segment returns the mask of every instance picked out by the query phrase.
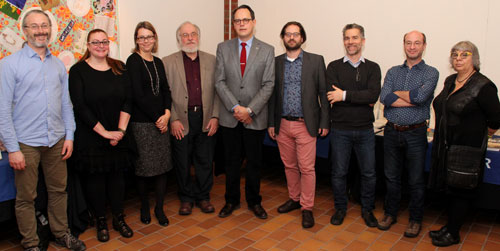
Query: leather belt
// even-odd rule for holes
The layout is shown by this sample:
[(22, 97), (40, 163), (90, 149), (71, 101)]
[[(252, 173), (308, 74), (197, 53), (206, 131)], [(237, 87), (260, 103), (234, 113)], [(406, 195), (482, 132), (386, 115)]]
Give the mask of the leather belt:
[(188, 107), (188, 111), (196, 112), (201, 111), (202, 107), (203, 106), (194, 106), (192, 107)]
[(284, 116), (281, 117), (289, 121), (304, 121), (304, 118), (302, 117)]
[(408, 125), (398, 125), (391, 122), (387, 122), (386, 126), (388, 126), (398, 131), (402, 132), (411, 130), (426, 126), (427, 126), (427, 123), (425, 122), (420, 123), (416, 124)]

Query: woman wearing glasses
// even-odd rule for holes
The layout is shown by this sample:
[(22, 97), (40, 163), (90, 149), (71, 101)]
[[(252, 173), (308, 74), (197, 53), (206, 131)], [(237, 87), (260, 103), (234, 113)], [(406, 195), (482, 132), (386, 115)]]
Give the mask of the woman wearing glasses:
[[(464, 222), (469, 206), (477, 196), (478, 190), (482, 182), (482, 172), (484, 168), (484, 161), (485, 147), (481, 148), (486, 142), (487, 134), (492, 135), (500, 126), (500, 105), (495, 84), (479, 72), (480, 68), (478, 49), (474, 44), (468, 41), (462, 41), (453, 46), (449, 59), (452, 67), (457, 73), (446, 78), (443, 89), (433, 102), (433, 106), (436, 116), (436, 123), (432, 153), (432, 165), (429, 178), (430, 187), (439, 191), (445, 191), (449, 199), (448, 206), (448, 222), (441, 229), (429, 232), (433, 244), (437, 246), (449, 246), (460, 242), (459, 231)], [(453, 183), (454, 172), (450, 172), (449, 164), (453, 156), (450, 146), (465, 146), (477, 148), (482, 156), (477, 157), (478, 162), (481, 158), (481, 171), (477, 173), (479, 185), (466, 188)], [(470, 168), (460, 173), (470, 173)]]
[(170, 139), (167, 131), (170, 117), (171, 95), (167, 82), (164, 66), (160, 59), (151, 54), (157, 52), (158, 44), (157, 33), (151, 23), (145, 21), (139, 23), (136, 27), (134, 34), (135, 48), (127, 60), (127, 68), (130, 74), (133, 92), (132, 119), (130, 127), (136, 142), (139, 156), (135, 163), (135, 173), (137, 177), (137, 185), (141, 201), (140, 219), (142, 223), (149, 224), (151, 220), (148, 196), (148, 184), (154, 182), (156, 203), (154, 212), (159, 224), (166, 227), (169, 222), (163, 211), (163, 205), (166, 188), (167, 172), (172, 168), (171, 157)]
[(76, 169), (80, 171), (88, 202), (97, 220), (97, 239), (102, 242), (110, 240), (106, 220), (106, 198), (111, 207), (113, 218), (113, 228), (126, 238), (132, 237), (133, 232), (125, 222), (123, 211), (123, 203), (125, 186), (123, 174), (124, 170), (132, 166), (132, 158), (134, 154), (134, 143), (126, 133), (131, 111), (131, 88), (129, 78), (123, 63), (108, 56), (110, 42), (107, 35), (103, 30), (97, 29), (90, 31), (87, 38), (87, 50), (82, 58), (70, 69), (69, 78), (69, 90), (74, 109), (76, 125), (75, 138), (75, 147), (72, 161)]

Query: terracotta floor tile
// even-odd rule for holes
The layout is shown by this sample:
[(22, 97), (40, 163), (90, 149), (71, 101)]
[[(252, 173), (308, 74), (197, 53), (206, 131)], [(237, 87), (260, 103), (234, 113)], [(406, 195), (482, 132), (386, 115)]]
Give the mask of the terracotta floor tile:
[(399, 240), (401, 241), (396, 242), (392, 249), (392, 250), (397, 251), (406, 251), (414, 249), (415, 246), (417, 246), (413, 243), (408, 242), (403, 240)]
[(334, 239), (339, 241), (347, 245), (348, 244), (354, 240), (357, 236), (357, 235), (351, 232), (347, 231), (342, 231), (344, 232), (340, 232)]
[(160, 242), (161, 243), (157, 243), (141, 250), (142, 251), (156, 251), (167, 250), (169, 247), (166, 245)]
[(392, 243), (394, 243), (399, 240), (402, 236), (401, 234), (397, 234), (390, 232), (387, 231), (383, 232), (380, 238), (380, 240), (386, 241)]
[(486, 240), (487, 235), (485, 234), (475, 232), (471, 232), (466, 236), (465, 241), (473, 241), (482, 243), (483, 242)]
[(253, 240), (247, 239), (249, 238), (242, 237), (229, 244), (229, 246), (237, 249), (238, 250), (242, 250), (246, 248), (255, 243), (255, 241)]
[(206, 245), (215, 249), (218, 250), (224, 247), (230, 243), (232, 242), (232, 240), (228, 238), (222, 236), (220, 237), (219, 237), (212, 239), (206, 243)]
[(179, 234), (175, 234), (177, 235), (170, 236), (164, 239), (163, 242), (173, 247), (179, 244), (180, 243), (184, 242), (186, 239), (186, 237)]
[(380, 237), (381, 233), (375, 233), (367, 231), (363, 231), (362, 233), (358, 234), (357, 239), (358, 240), (369, 244), (373, 242)]
[(436, 249), (439, 251), (453, 251), (460, 250), (460, 245), (454, 245), (447, 247), (442, 247)]
[(328, 230), (328, 228), (323, 228), (323, 229), (317, 232), (313, 237), (313, 238), (321, 241), (326, 242), (330, 240), (334, 237), (335, 233), (332, 233), (334, 232)]
[(244, 236), (252, 240), (256, 241), (260, 239), (269, 234), (269, 233), (263, 230), (259, 229), (256, 229), (254, 230)]
[(187, 228), (191, 226), (199, 223), (200, 222), (193, 219), (189, 218), (187, 219), (186, 219), (178, 223), (177, 225), (182, 227)]
[(166, 250), (173, 251), (182, 251), (191, 250), (192, 248), (184, 244), (179, 244), (179, 245), (172, 247)]
[(165, 237), (164, 235), (157, 233), (153, 233), (145, 236), (141, 239), (139, 241), (147, 246), (150, 245), (151, 245), (163, 240)]
[(200, 227), (196, 226), (193, 226), (189, 228), (180, 233), (188, 237), (192, 237), (206, 231), (206, 230)]
[(198, 247), (193, 250), (198, 251), (211, 251), (216, 250), (212, 248), (204, 245), (199, 247)]
[(218, 227), (214, 227), (204, 232), (203, 235), (211, 239), (213, 239), (220, 236), (226, 232), (226, 231)]
[(353, 251), (365, 250), (370, 246), (367, 243), (356, 240), (355, 240), (349, 244), (344, 250)]
[(197, 247), (209, 241), (210, 239), (201, 235), (198, 235), (184, 242), (184, 244), (186, 244), (192, 247)]
[(367, 228), (366, 225), (362, 225), (357, 223), (354, 223), (345, 228), (345, 230), (352, 232), (356, 234), (358, 234), (362, 232)]
[(378, 251), (389, 251), (393, 247), (394, 243), (384, 242), (386, 241), (377, 240), (379, 241), (375, 241), (369, 248), (369, 250)]
[(136, 231), (139, 232), (145, 235), (147, 235), (151, 233), (155, 232), (163, 228), (158, 225), (154, 224), (150, 224), (150, 225), (139, 229), (134, 231)]
[(305, 230), (300, 229), (298, 230), (289, 236), (290, 239), (295, 239), (293, 240), (301, 241), (301, 242), (306, 240), (312, 237), (314, 234), (310, 232)]
[(177, 225), (170, 225), (166, 227), (165, 227), (160, 230), (159, 229), (159, 233), (161, 233), (166, 236), (172, 236), (184, 230), (184, 228)]
[(304, 242), (299, 246), (298, 245), (298, 250), (319, 250), (320, 248), (324, 243), (315, 239), (310, 239)]
[(274, 239), (278, 241), (281, 241), (288, 237), (288, 236), (292, 234), (288, 231), (281, 229), (279, 229), (271, 233), (268, 237)]
[(278, 242), (274, 240), (270, 239), (263, 239), (255, 243), (252, 247), (253, 247), (260, 250), (265, 250), (270, 249), (270, 248), (275, 246)]
[(285, 250), (291, 250), (299, 246), (301, 243), (295, 240), (290, 239), (286, 239), (282, 241), (276, 246), (279, 248)]
[(481, 250), (483, 247), (483, 243), (479, 243), (468, 241), (466, 241), (461, 245), (460, 250), (466, 251), (470, 251)]
[(199, 223), (197, 226), (198, 226), (205, 229), (209, 229), (219, 224), (220, 224), (220, 222), (212, 218)]
[(415, 248), (417, 251), (421, 251), (436, 250), (436, 247), (429, 242), (425, 242), (421, 241), (423, 242), (418, 243), (416, 247)]
[(115, 239), (116, 240), (111, 240), (103, 244), (96, 246), (97, 250), (105, 251), (112, 250), (116, 250), (125, 245), (124, 244), (124, 243), (120, 241)]
[(243, 230), (236, 228), (238, 229), (233, 229), (229, 231), (227, 231), (224, 235), (224, 236), (233, 240), (237, 239), (246, 234), (247, 234), (247, 231)]
[[(136, 241), (137, 242), (133, 242), (119, 248), (118, 250), (121, 251), (136, 251), (145, 248), (146, 246), (140, 242)], [(88, 246), (86, 247), (89, 248)], [(88, 250), (90, 249), (86, 249)]]
[(500, 250), (500, 243), (493, 242), (491, 241), (487, 241), (484, 247), (484, 250), (492, 251), (496, 250), (496, 251)]
[(329, 250), (341, 250), (347, 246), (347, 243), (343, 242), (344, 241), (335, 240), (335, 239), (323, 244), (322, 249)]
[(253, 230), (262, 225), (262, 221), (256, 222), (255, 220), (251, 220), (246, 222), (245, 223), (240, 225), (239, 228), (249, 231)]

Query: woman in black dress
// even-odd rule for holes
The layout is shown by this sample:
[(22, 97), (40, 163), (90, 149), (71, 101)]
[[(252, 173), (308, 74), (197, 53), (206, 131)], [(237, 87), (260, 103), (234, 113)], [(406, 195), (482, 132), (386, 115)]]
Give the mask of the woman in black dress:
[(137, 185), (141, 201), (140, 221), (148, 225), (151, 221), (147, 184), (154, 180), (156, 199), (154, 212), (159, 224), (166, 227), (169, 222), (163, 211), (163, 205), (166, 188), (166, 172), (172, 169), (170, 139), (167, 131), (170, 117), (171, 95), (167, 82), (164, 66), (161, 60), (151, 54), (157, 51), (158, 45), (157, 33), (151, 23), (144, 21), (137, 25), (134, 33), (135, 47), (132, 54), (127, 60), (127, 68), (131, 78), (133, 93), (133, 110), (130, 127), (136, 142), (139, 156), (135, 163), (135, 173), (137, 177)]
[(453, 68), (457, 73), (446, 78), (443, 89), (433, 102), (433, 106), (436, 116), (436, 124), (432, 152), (432, 164), (429, 177), (429, 186), (438, 191), (445, 191), (449, 200), (448, 205), (448, 222), (441, 229), (429, 232), (433, 244), (437, 246), (449, 246), (460, 242), (459, 232), (471, 204), (476, 197), (482, 182), (482, 175), (480, 175), (479, 186), (473, 189), (457, 188), (446, 183), (446, 147), (452, 145), (470, 146), (480, 148), (483, 142), (486, 130), (490, 136), (500, 127), (500, 105), (495, 84), (479, 72), (480, 68), (478, 49), (474, 44), (468, 41), (463, 41), (458, 43), (451, 49), (450, 62)]
[(88, 48), (81, 60), (70, 69), (69, 78), (69, 90), (74, 109), (76, 124), (74, 153), (72, 162), (81, 175), (87, 199), (96, 218), (97, 236), (99, 241), (104, 242), (110, 240), (106, 220), (106, 197), (110, 205), (113, 216), (113, 228), (118, 231), (124, 237), (132, 237), (133, 232), (125, 222), (123, 211), (123, 203), (125, 186), (123, 174), (124, 170), (131, 167), (134, 153), (133, 142), (126, 133), (131, 111), (131, 89), (129, 77), (122, 62), (108, 57), (110, 40), (104, 30), (96, 29), (89, 32), (87, 40)]

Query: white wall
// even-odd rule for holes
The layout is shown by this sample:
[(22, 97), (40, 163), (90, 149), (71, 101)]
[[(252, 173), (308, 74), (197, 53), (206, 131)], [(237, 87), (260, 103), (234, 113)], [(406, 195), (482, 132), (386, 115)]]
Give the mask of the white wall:
[(176, 43), (175, 32), (179, 25), (185, 21), (190, 21), (198, 25), (201, 31), (200, 45), (202, 50), (215, 54), (217, 44), (223, 40), (223, 28), (224, 0), (218, 0), (138, 0), (119, 0), (117, 13), (119, 22), (120, 56), (124, 62), (130, 54), (131, 49), (134, 48), (133, 33), (138, 22), (143, 21), (149, 21), (154, 25), (159, 37), (159, 50), (156, 55), (161, 58), (179, 50)]

